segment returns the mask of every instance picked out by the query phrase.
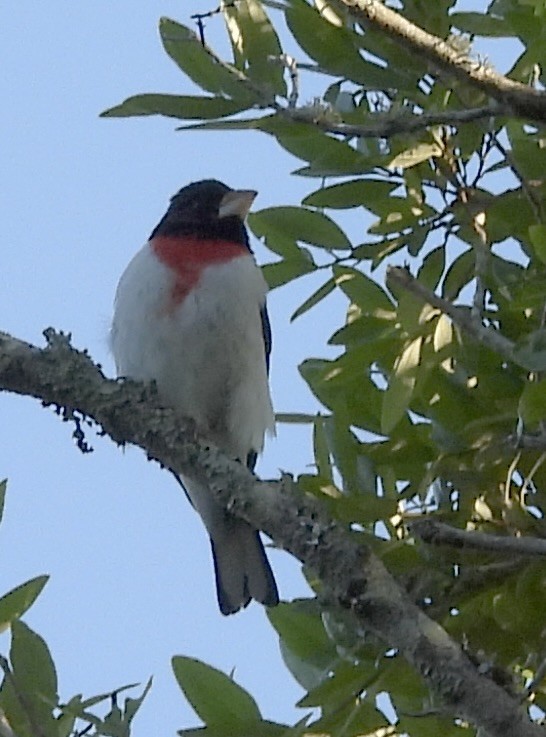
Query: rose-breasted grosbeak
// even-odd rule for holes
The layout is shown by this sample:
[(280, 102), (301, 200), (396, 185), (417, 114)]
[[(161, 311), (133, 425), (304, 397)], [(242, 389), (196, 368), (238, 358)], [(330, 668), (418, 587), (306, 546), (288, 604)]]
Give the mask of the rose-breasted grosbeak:
[[(252, 469), (263, 447), (265, 431), (274, 432), (274, 416), (268, 385), (268, 375), (271, 334), (265, 303), (267, 285), (252, 255), (244, 221), (257, 192), (231, 189), (216, 180), (203, 180), (184, 187), (171, 200), (170, 206), (142, 249), (135, 256), (121, 277), (116, 293), (111, 345), (119, 375), (142, 381), (154, 380), (163, 399), (183, 415), (193, 418), (200, 432), (230, 456), (240, 459)], [(181, 479), (190, 501), (200, 515), (210, 536), (215, 570), (218, 604), (223, 615), (236, 612), (253, 598), (270, 607), (279, 603), (276, 584), (258, 532), (245, 521), (235, 517), (217, 503), (198, 468)]]

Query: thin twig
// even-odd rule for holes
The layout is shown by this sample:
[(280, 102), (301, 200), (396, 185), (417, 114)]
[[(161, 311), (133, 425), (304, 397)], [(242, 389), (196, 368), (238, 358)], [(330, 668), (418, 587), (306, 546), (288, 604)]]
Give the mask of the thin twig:
[(498, 331), (492, 328), (482, 325), (480, 321), (473, 320), (468, 308), (455, 305), (451, 302), (437, 295), (415, 279), (407, 269), (398, 267), (390, 267), (388, 271), (388, 279), (410, 292), (423, 301), (438, 309), (450, 317), (455, 325), (479, 342), (496, 352), (505, 358), (521, 366), (521, 362), (515, 354), (515, 347), (513, 342), (506, 338)]
[(197, 13), (190, 16), (191, 19), (196, 21), (200, 39), (202, 46), (206, 46), (205, 33), (205, 27), (204, 20), (221, 13), (225, 8), (234, 7), (237, 0), (231, 0), (231, 2), (227, 2), (210, 11), (203, 13)]
[(408, 529), (426, 543), (434, 545), (443, 545), (459, 549), (488, 551), (511, 555), (546, 557), (546, 540), (532, 537), (509, 537), (497, 536), (475, 531), (458, 529), (432, 518), (423, 517), (407, 523)]
[(495, 135), (494, 146), (504, 158), (515, 176), (520, 183), (522, 190), (526, 197), (532, 209), (536, 219), (540, 223), (544, 221), (544, 215), (542, 207), (542, 202), (541, 198), (524, 176), (519, 167), (512, 152), (505, 148), (499, 140), (497, 135)]
[(288, 97), (288, 108), (295, 109), (299, 95), (299, 70), (295, 58), (288, 54), (284, 53), (277, 56), (271, 55), (267, 58), (274, 63), (280, 64), (287, 69), (290, 78), (291, 88)]

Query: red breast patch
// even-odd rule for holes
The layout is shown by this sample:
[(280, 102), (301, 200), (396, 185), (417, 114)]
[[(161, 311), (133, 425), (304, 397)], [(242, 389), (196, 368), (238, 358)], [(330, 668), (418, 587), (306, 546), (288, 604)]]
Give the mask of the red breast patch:
[(242, 256), (248, 255), (249, 251), (244, 245), (234, 242), (217, 239), (201, 239), (190, 236), (156, 236), (150, 242), (151, 247), (161, 262), (172, 269), (176, 274), (176, 280), (172, 290), (172, 305), (170, 305), (169, 311), (181, 303), (189, 292), (195, 287), (199, 280), (202, 272), (207, 266), (225, 263)]

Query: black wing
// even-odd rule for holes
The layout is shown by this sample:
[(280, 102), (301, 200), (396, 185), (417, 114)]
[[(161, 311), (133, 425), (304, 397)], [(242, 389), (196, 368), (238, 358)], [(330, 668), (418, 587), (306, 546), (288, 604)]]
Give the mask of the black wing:
[[(260, 311), (265, 352), (265, 356), (267, 372), (269, 375), (270, 358), (272, 343), (272, 333), (266, 305), (264, 304)], [(250, 470), (254, 469), (257, 459), (257, 453), (254, 451), (250, 451), (247, 456), (247, 466)]]
[(266, 306), (265, 303), (261, 309), (261, 316), (263, 339), (264, 339), (265, 353), (267, 372), (269, 375), (270, 357), (272, 345), (272, 336), (271, 327)]

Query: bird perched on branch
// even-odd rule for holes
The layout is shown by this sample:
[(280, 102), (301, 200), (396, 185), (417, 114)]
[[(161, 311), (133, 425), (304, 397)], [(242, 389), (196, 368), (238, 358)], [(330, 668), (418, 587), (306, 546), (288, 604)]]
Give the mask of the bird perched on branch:
[[(242, 461), (253, 469), (267, 430), (274, 433), (274, 415), (268, 385), (271, 333), (265, 302), (267, 286), (250, 248), (244, 221), (257, 192), (246, 190), (233, 190), (217, 180), (203, 180), (184, 187), (171, 200), (169, 208), (142, 249), (135, 256), (122, 275), (116, 293), (111, 345), (119, 375), (142, 381), (155, 380), (160, 396), (181, 414), (193, 418), (200, 432), (227, 454)], [(243, 520), (232, 515), (217, 503), (199, 468), (180, 478), (186, 493), (205, 524), (211, 540), (219, 607), (223, 614), (234, 613), (254, 599), (269, 607), (278, 604), (278, 590), (258, 532)]]

